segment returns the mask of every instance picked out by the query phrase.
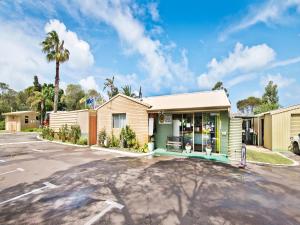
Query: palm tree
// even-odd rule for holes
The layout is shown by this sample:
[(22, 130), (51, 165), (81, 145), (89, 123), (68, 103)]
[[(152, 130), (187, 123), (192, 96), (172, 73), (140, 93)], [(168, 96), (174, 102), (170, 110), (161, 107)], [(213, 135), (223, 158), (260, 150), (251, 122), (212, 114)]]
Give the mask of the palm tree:
[(46, 37), (44, 41), (41, 43), (43, 52), (46, 53), (46, 57), (48, 61), (48, 62), (55, 61), (56, 63), (55, 85), (54, 106), (54, 112), (57, 112), (58, 103), (59, 87), (59, 79), (60, 81), (59, 70), (60, 64), (64, 62), (69, 60), (69, 57), (70, 53), (68, 49), (64, 48), (64, 40), (60, 41), (58, 34), (54, 30), (50, 32), (49, 32)]
[(124, 85), (126, 86), (122, 87), (122, 93), (125, 95), (130, 97), (134, 97), (135, 99), (136, 95), (136, 94), (132, 92), (131, 87), (130, 85)]
[(41, 125), (44, 119), (45, 107), (46, 103), (48, 105), (52, 104), (52, 101), (49, 99), (47, 90), (43, 88), (41, 92), (37, 91), (34, 91), (33, 96), (29, 97), (27, 101), (31, 106), (31, 108), (37, 108), (40, 104), (40, 108), (41, 112), (40, 114), (41, 116)]
[(119, 93), (118, 89), (114, 84), (114, 76), (111, 78), (106, 78), (105, 81), (103, 90), (108, 89), (110, 89), (107, 92), (107, 93), (109, 97), (110, 100), (111, 98)]

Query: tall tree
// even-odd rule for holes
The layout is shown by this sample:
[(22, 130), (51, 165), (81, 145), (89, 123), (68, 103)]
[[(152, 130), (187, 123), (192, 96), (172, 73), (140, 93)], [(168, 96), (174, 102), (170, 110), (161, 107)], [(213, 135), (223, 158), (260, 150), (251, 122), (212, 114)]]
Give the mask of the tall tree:
[(0, 81), (0, 120), (3, 120), (2, 113), (7, 112), (9, 112), (13, 110), (17, 110), (18, 109), (17, 98), (17, 92), (9, 87), (9, 85), (5, 83), (1, 83)]
[(111, 78), (106, 78), (105, 81), (103, 90), (106, 90), (107, 88), (107, 93), (109, 97), (110, 100), (113, 96), (114, 96), (118, 94), (119, 92), (118, 88), (115, 86), (114, 81), (114, 76)]
[(69, 84), (66, 89), (66, 94), (65, 92), (64, 100), (68, 111), (69, 110), (75, 110), (82, 109), (84, 108), (84, 104), (81, 104), (85, 101), (81, 101), (85, 96), (85, 95), (84, 91), (80, 85), (73, 84)]
[(211, 89), (214, 90), (224, 90), (227, 96), (228, 98), (229, 96), (229, 94), (227, 89), (223, 86), (223, 82), (219, 81), (214, 85), (215, 86)]
[(251, 96), (246, 99), (243, 99), (237, 102), (237, 107), (239, 111), (245, 113), (252, 114), (256, 108), (257, 107), (261, 104), (261, 99), (256, 97)]
[(124, 85), (126, 86), (122, 87), (122, 93), (127, 96), (131, 97), (135, 97), (133, 98), (137, 97), (135, 93), (133, 93), (130, 85)]
[(58, 105), (59, 91), (59, 87), (60, 73), (59, 75), (60, 64), (65, 62), (69, 60), (69, 56), (70, 54), (69, 50), (64, 47), (64, 40), (61, 41), (56, 31), (52, 31), (47, 34), (47, 35), (45, 39), (42, 43), (42, 51), (47, 54), (46, 55), (48, 62), (55, 61), (56, 65), (55, 84), (54, 108), (54, 112), (57, 112)]
[(274, 110), (279, 108), (279, 100), (278, 91), (278, 87), (273, 81), (269, 81), (265, 88), (265, 91), (262, 97), (262, 104), (258, 107), (257, 107), (255, 111), (256, 115), (258, 113), (268, 112), (266, 111)]
[(42, 89), (42, 87), (40, 83), (39, 84), (38, 76), (35, 75), (34, 77), (33, 88), (34, 86), (34, 91), (41, 91)]

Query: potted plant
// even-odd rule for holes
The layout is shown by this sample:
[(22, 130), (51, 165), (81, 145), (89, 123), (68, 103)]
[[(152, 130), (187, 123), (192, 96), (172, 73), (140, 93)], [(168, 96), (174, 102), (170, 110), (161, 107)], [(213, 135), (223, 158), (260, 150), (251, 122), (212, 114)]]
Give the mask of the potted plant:
[(206, 154), (210, 156), (212, 151), (212, 148), (210, 144), (207, 144), (205, 148), (206, 152)]
[(150, 141), (148, 144), (148, 152), (150, 152), (154, 151), (154, 138), (152, 137), (151, 136)]
[(191, 149), (192, 147), (190, 143), (188, 141), (185, 146), (186, 153), (191, 153)]

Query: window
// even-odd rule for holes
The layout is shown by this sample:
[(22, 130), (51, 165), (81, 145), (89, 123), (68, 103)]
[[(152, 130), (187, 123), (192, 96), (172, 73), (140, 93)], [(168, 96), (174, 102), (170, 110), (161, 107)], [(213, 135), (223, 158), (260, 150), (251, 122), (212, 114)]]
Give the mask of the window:
[(26, 125), (29, 121), (29, 117), (27, 116), (25, 116), (25, 123)]
[(36, 120), (39, 120), (39, 118), (40, 117), (36, 116)]
[(114, 114), (112, 115), (113, 117), (113, 128), (121, 128), (125, 127), (126, 123), (126, 114)]

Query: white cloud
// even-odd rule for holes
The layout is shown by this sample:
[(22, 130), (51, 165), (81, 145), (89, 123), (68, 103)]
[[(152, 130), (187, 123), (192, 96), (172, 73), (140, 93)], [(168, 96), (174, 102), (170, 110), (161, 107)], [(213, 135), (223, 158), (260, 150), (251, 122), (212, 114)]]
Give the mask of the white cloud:
[(235, 86), (246, 81), (248, 81), (252, 80), (256, 77), (255, 74), (251, 74), (251, 73), (249, 74), (245, 74), (237, 76), (231, 79), (225, 83), (225, 87), (230, 88), (234, 87)]
[(153, 21), (159, 21), (160, 17), (157, 7), (158, 7), (158, 4), (155, 2), (151, 2), (153, 3), (149, 3), (148, 6), (149, 12)]
[(198, 78), (198, 86), (203, 89), (208, 88), (212, 88), (213, 84), (227, 76), (231, 75), (237, 72), (248, 73), (255, 71), (264, 67), (274, 60), (276, 54), (274, 50), (265, 44), (258, 45), (250, 47), (244, 46), (240, 43), (237, 43), (235, 46), (234, 51), (229, 53), (228, 57), (224, 59), (219, 61), (214, 57), (208, 65), (208, 72), (201, 74)]
[(278, 88), (283, 88), (288, 87), (295, 82), (295, 79), (285, 77), (279, 73), (275, 75), (267, 74), (267, 75), (262, 77), (260, 81), (260, 83), (262, 86), (266, 86), (267, 85), (269, 81), (273, 81), (276, 85), (277, 83)]
[(292, 64), (299, 63), (300, 61), (300, 57), (295, 57), (293, 58), (292, 58), (285, 60), (274, 62), (270, 67), (270, 68), (274, 68), (278, 67), (285, 66)]
[(238, 20), (237, 24), (230, 24), (227, 29), (222, 32), (219, 38), (220, 41), (224, 41), (229, 35), (239, 31), (255, 25), (259, 23), (270, 24), (290, 24), (289, 11), (292, 8), (296, 9), (296, 12), (299, 13), (300, 11), (300, 0), (270, 0), (265, 3), (260, 5), (251, 7), (248, 13), (243, 18)]
[(79, 81), (79, 84), (82, 86), (84, 90), (88, 90), (93, 89), (98, 90), (99, 88), (99, 87), (96, 82), (95, 78), (92, 76), (87, 76), (89, 77), (84, 78)]
[(50, 78), (46, 77), (50, 71), (54, 73), (54, 67), (50, 67), (50, 65), (46, 62), (44, 54), (41, 51), (40, 44), (39, 46), (40, 40), (38, 35), (32, 36), (30, 29), (24, 28), (22, 23), (3, 21), (0, 20), (0, 47), (2, 54), (0, 58), (0, 74), (1, 82), (4, 82), (8, 84), (13, 88), (17, 90), (20, 90), (27, 86), (32, 85), (34, 75), (38, 75), (40, 82), (48, 82)]
[(131, 1), (114, 1), (105, 0), (101, 1), (79, 1), (80, 9), (85, 16), (91, 16), (105, 23), (115, 29), (122, 43), (130, 50), (126, 52), (141, 54), (142, 58), (139, 63), (139, 66), (147, 72), (151, 81), (152, 86), (157, 90), (163, 85), (171, 87), (175, 80), (184, 77), (188, 77), (187, 74), (178, 74), (177, 71), (184, 71), (177, 68), (186, 63), (182, 62), (186, 59), (181, 59), (182, 61), (178, 62), (174, 62), (171, 58), (168, 52), (164, 49), (164, 45), (159, 40), (155, 40), (148, 36), (144, 24), (136, 18), (130, 6)]
[(53, 30), (55, 30), (58, 34), (60, 38), (60, 39), (65, 41), (65, 46), (70, 52), (70, 58), (68, 62), (67, 63), (70, 68), (75, 69), (83, 69), (93, 65), (94, 61), (94, 58), (90, 50), (90, 46), (89, 45), (86, 41), (79, 39), (76, 33), (66, 29), (66, 25), (58, 20), (54, 19), (55, 20), (50, 20), (45, 26), (45, 32), (49, 32)]

